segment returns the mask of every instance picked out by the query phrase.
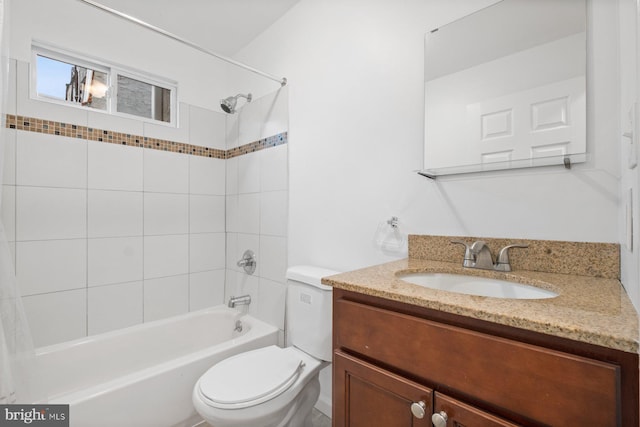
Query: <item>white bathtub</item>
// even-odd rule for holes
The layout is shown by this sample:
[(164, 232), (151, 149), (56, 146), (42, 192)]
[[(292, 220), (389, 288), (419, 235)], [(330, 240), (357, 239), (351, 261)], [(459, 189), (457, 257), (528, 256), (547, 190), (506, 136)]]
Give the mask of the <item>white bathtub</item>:
[[(209, 309), (42, 348), (36, 349), (36, 361), (39, 373), (36, 394), (40, 403), (70, 404), (70, 427), (146, 427), (193, 426), (200, 421), (191, 402), (191, 393), (196, 380), (216, 362), (237, 353), (277, 343), (278, 332), (277, 328), (224, 306), (217, 306)], [(242, 322), (243, 332), (234, 331), (238, 319)]]

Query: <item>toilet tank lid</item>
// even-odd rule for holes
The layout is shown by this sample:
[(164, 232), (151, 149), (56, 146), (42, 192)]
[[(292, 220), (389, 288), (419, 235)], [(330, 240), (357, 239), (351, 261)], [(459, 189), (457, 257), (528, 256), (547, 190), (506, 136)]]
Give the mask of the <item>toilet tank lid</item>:
[(289, 267), (286, 276), (288, 280), (293, 280), (315, 286), (321, 289), (329, 290), (332, 289), (331, 287), (321, 284), (321, 279), (324, 277), (339, 274), (340, 272), (324, 268), (306, 265)]

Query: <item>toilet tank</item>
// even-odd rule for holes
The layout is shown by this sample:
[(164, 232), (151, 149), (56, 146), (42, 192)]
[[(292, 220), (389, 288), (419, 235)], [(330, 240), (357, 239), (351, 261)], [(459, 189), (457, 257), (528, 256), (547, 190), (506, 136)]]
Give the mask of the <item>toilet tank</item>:
[(313, 266), (297, 266), (287, 269), (286, 325), (289, 343), (315, 358), (327, 361), (332, 361), (332, 288), (321, 284), (321, 277), (339, 274), (335, 271)]

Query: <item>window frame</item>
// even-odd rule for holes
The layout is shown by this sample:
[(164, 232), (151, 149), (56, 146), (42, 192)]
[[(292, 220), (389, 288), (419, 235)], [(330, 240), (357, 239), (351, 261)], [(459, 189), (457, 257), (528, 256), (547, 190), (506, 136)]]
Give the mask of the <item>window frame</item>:
[[(29, 94), (31, 99), (73, 108), (141, 121), (167, 127), (177, 127), (178, 107), (177, 88), (177, 82), (141, 71), (77, 53), (65, 50), (45, 44), (33, 42), (31, 49), (30, 80)], [(106, 109), (100, 109), (82, 105), (78, 103), (51, 97), (37, 93), (38, 70), (37, 63), (37, 56), (43, 56), (58, 61), (87, 68), (107, 74), (108, 87), (106, 94)], [(119, 75), (170, 91), (170, 113), (168, 122), (155, 119), (117, 111), (118, 82), (117, 80)]]

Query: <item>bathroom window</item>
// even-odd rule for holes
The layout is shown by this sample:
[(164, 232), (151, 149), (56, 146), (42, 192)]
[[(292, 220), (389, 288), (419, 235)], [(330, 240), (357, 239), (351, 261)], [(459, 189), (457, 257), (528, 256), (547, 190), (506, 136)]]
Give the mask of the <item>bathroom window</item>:
[(36, 58), (36, 68), (37, 72), (36, 85), (36, 92), (38, 97), (101, 110), (107, 110), (107, 99), (106, 94), (108, 82), (108, 70), (93, 64), (89, 65), (84, 63), (80, 65), (77, 61), (52, 58), (45, 53), (37, 53)]
[(117, 75), (117, 111), (123, 113), (130, 114), (142, 117), (165, 122), (170, 122), (171, 116), (171, 89), (166, 88), (159, 86), (123, 75)]
[(130, 116), (147, 121), (159, 122), (174, 126), (176, 125), (176, 87), (175, 83), (145, 74), (134, 70), (130, 70), (98, 61), (88, 61), (78, 56), (45, 47), (33, 45), (31, 97), (36, 99), (100, 111), (116, 115)]

